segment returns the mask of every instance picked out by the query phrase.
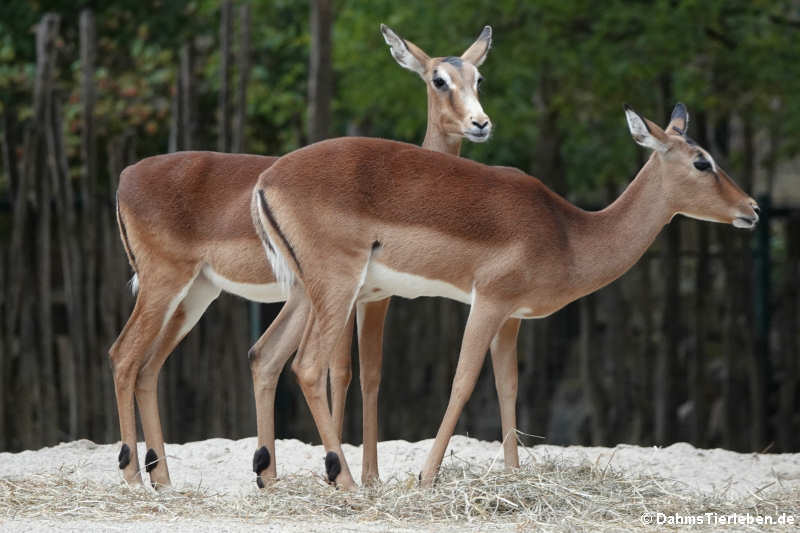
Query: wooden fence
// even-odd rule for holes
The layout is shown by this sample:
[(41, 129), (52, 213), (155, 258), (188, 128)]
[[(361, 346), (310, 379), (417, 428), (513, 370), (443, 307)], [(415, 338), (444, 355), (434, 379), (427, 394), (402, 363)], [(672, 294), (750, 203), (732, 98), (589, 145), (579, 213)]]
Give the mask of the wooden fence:
[[(520, 430), (560, 443), (611, 444), (617, 443), (666, 444), (679, 440), (740, 450), (797, 450), (800, 445), (798, 411), (798, 310), (800, 262), (800, 210), (770, 210), (766, 204), (761, 233), (736, 232), (732, 228), (684, 220), (674, 221), (635, 268), (609, 287), (567, 307), (550, 318), (524, 323), (520, 338)], [(8, 182), (0, 222), (0, 451), (30, 449), (78, 438), (111, 443), (119, 439), (113, 385), (107, 353), (134, 303), (126, 283), (131, 274), (118, 238), (114, 208), (117, 178), (126, 165), (149, 154), (139, 153), (133, 128), (98, 140), (92, 118), (96, 99), (94, 80), (96, 49), (93, 14), (85, 10), (79, 18), (82, 126), (80, 173), (71, 174), (64, 148), (63, 101), (54, 73), (61, 19), (47, 14), (36, 29), (37, 59), (32, 118), (21, 120), (11, 104), (2, 113), (2, 158)], [(253, 329), (262, 330), (281, 306), (253, 306), (224, 294), (166, 362), (160, 384), (161, 412), (168, 442), (179, 442), (218, 436), (236, 438), (256, 433), (252, 387), (246, 355)], [(464, 305), (432, 300), (393, 301), (388, 318), (381, 399), (381, 438), (432, 438), (446, 404), (466, 315)], [(222, 55), (218, 150), (245, 151), (246, 90), (249, 73), (249, 11), (223, 2), (220, 40)], [(169, 151), (199, 147), (195, 65), (203, 60), (188, 42), (180, 49), (173, 94)], [(484, 438), (499, 439), (499, 419), (492, 375), (487, 365), (457, 430)], [(280, 381), (277, 420), (279, 436), (319, 440), (294, 378), (288, 371)], [(350, 393), (345, 440), (360, 443), (360, 397), (356, 378)], [(744, 188), (752, 188), (752, 172), (744, 178)], [(326, 105), (324, 94), (312, 97)]]

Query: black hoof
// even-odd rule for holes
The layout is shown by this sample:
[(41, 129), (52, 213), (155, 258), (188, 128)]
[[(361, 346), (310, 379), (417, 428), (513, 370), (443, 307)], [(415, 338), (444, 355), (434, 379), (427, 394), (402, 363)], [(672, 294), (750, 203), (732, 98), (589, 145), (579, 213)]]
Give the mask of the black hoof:
[(271, 460), (269, 450), (263, 446), (255, 452), (253, 459), (253, 471), (257, 474), (269, 467)]
[(253, 459), (253, 472), (257, 473), (256, 483), (259, 488), (264, 488), (264, 483), (260, 476), (261, 472), (269, 467), (271, 460), (269, 451), (264, 445), (255, 452)]
[(145, 459), (145, 468), (147, 473), (150, 473), (157, 465), (159, 459), (154, 449), (150, 448), (147, 452)]
[(123, 443), (120, 452), (118, 456), (119, 469), (123, 469), (129, 465), (130, 461), (130, 449), (128, 445)]
[(334, 483), (337, 477), (341, 471), (341, 464), (338, 455), (334, 452), (328, 452), (325, 457), (325, 467), (329, 483)]

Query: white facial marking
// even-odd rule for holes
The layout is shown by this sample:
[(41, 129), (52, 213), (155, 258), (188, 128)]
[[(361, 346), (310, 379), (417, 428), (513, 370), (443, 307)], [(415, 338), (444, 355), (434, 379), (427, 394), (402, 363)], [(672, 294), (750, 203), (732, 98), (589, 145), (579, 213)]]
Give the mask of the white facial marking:
[[(439, 78), (443, 79), (445, 82), (447, 87), (451, 90), (455, 88), (455, 87), (448, 73), (443, 69), (437, 69), (434, 79)], [(438, 88), (434, 84), (434, 88), (438, 90), (442, 90)]]
[(288, 294), (278, 282), (263, 284), (243, 283), (227, 279), (215, 272), (210, 265), (205, 265), (202, 270), (203, 273), (213, 285), (226, 292), (234, 294), (252, 301), (267, 303), (281, 302), (286, 300)]
[(715, 161), (711, 155), (705, 150), (701, 148), (700, 151), (701, 153), (704, 157), (706, 159), (711, 163), (713, 172), (717, 173), (718, 169)]

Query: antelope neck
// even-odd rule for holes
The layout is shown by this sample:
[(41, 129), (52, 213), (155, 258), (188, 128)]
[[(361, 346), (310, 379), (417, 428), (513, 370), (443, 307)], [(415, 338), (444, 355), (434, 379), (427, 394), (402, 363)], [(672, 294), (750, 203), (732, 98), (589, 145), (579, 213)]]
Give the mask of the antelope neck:
[(440, 127), (436, 125), (436, 118), (433, 113), (433, 109), (430, 103), (432, 97), (429, 93), (428, 100), (428, 117), (426, 133), (421, 147), (431, 150), (458, 156), (460, 152), (462, 137), (458, 136), (450, 135), (442, 131)]
[(582, 296), (600, 288), (615, 280), (631, 268), (651, 245), (661, 230), (675, 214), (663, 189), (662, 162), (656, 157), (651, 157), (635, 178), (618, 198), (610, 205), (601, 211), (593, 212), (580, 211), (572, 218), (569, 229), (573, 266), (571, 270), (572, 284)]

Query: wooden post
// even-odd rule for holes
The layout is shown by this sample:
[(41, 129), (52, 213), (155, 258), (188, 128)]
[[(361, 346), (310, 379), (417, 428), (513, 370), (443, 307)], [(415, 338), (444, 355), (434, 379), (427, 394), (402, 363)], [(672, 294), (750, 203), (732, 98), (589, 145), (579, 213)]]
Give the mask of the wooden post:
[[(6, 394), (8, 394), (8, 385), (6, 382), (6, 365), (11, 351), (6, 348), (11, 345), (10, 339), (13, 333), (9, 331), (5, 331), (4, 324), (0, 321), (0, 453), (8, 449), (7, 437), (6, 414)], [(5, 248), (0, 245), (0, 311), (6, 312), (6, 269), (5, 271), (6, 257)]]
[(97, 247), (98, 237), (96, 200), (97, 188), (97, 161), (96, 138), (94, 125), (95, 91), (94, 76), (95, 72), (96, 40), (95, 20), (92, 10), (86, 9), (81, 12), (80, 20), (81, 83), (83, 126), (81, 140), (83, 163), (83, 172), (80, 183), (81, 205), (82, 250), (85, 263), (83, 282), (84, 321), (87, 358), (87, 382), (84, 409), (87, 413), (89, 425), (85, 431), (92, 433), (95, 409), (87, 408), (98, 404), (101, 388), (99, 380), (109, 378), (102, 370), (102, 361), (98, 356), (103, 351), (98, 341), (96, 281), (97, 283)]
[(782, 314), (780, 336), (783, 348), (780, 353), (781, 373), (782, 378), (779, 385), (778, 410), (778, 422), (777, 433), (779, 452), (792, 452), (795, 448), (795, 430), (791, 422), (796, 412), (795, 401), (798, 383), (798, 357), (800, 353), (798, 349), (798, 330), (800, 287), (798, 275), (800, 275), (800, 217), (799, 213), (794, 213), (788, 219), (785, 233), (788, 237), (787, 241), (786, 274), (782, 292), (785, 299), (785, 310)]
[(590, 417), (591, 445), (596, 446), (602, 446), (607, 444), (607, 424), (605, 404), (600, 387), (597, 373), (593, 370), (592, 359), (597, 356), (593, 348), (594, 344), (595, 301), (596, 295), (590, 294), (579, 300), (580, 314), (580, 342), (579, 346), (580, 358), (580, 376), (582, 384), (584, 402)]
[(330, 131), (330, 104), (332, 93), (332, 46), (331, 41), (332, 9), (330, 0), (311, 0), (310, 24), (311, 34), (310, 66), (309, 73), (308, 142), (312, 143), (327, 138)]
[(674, 425), (673, 390), (673, 378), (675, 363), (678, 356), (680, 328), (680, 295), (679, 291), (680, 273), (680, 219), (676, 218), (666, 229), (666, 244), (664, 252), (663, 268), (665, 283), (665, 298), (662, 322), (663, 341), (656, 357), (654, 381), (654, 439), (656, 445), (666, 445), (672, 441)]

